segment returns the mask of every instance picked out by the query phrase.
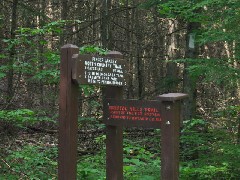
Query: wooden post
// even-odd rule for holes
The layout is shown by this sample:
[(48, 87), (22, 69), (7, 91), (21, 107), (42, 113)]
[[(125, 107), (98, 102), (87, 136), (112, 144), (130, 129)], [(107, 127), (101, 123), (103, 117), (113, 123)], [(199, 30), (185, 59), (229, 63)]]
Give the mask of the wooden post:
[(160, 97), (156, 98), (162, 102), (162, 121), (163, 119), (161, 126), (161, 179), (164, 180), (178, 180), (179, 178), (179, 142), (180, 126), (181, 108), (180, 104), (181, 100), (187, 97), (187, 95), (186, 94), (178, 93), (168, 93), (170, 94), (165, 94), (158, 96)]
[(59, 150), (58, 173), (58, 180), (72, 180), (76, 179), (77, 169), (77, 118), (78, 112), (77, 108), (78, 94), (78, 85), (72, 82), (72, 63), (73, 65), (72, 58), (73, 54), (79, 54), (79, 49), (76, 45), (66, 44), (61, 49), (61, 53), (60, 76), (60, 96), (59, 119), (59, 132), (58, 136), (59, 140)]
[[(123, 180), (123, 127), (121, 126), (114, 126), (106, 125), (106, 179), (109, 180)], [(105, 86), (103, 89), (103, 98), (109, 98), (122, 99), (123, 95), (123, 87), (111, 86)], [(112, 51), (106, 56), (114, 58), (123, 58), (123, 56), (120, 52)]]

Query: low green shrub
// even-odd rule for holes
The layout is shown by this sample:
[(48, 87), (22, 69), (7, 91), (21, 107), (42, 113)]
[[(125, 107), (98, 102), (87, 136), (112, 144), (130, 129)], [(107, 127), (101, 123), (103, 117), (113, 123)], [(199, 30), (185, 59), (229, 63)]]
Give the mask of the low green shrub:
[(56, 179), (57, 161), (57, 148), (55, 147), (43, 147), (32, 145), (33, 146), (28, 145), (23, 147), (23, 149), (14, 151), (9, 151), (8, 153), (9, 155), (5, 158), (4, 162), (2, 161), (0, 165), (1, 166), (0, 171), (0, 179), (30, 179), (35, 180), (50, 179)]
[(52, 119), (46, 116), (37, 116), (39, 115), (35, 112), (29, 109), (17, 109), (15, 110), (1, 110), (0, 113), (0, 121), (3, 122), (7, 123), (12, 126), (15, 126), (21, 128), (26, 128), (27, 126), (35, 124), (41, 122), (49, 122), (56, 123)]

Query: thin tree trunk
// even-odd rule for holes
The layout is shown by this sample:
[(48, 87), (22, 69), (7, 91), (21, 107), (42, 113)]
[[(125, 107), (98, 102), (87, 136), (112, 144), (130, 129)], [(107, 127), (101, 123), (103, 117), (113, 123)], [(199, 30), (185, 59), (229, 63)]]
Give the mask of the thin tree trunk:
[[(4, 30), (3, 32), (4, 28), (3, 29), (4, 25), (3, 26), (4, 23), (2, 19), (0, 19), (0, 39), (4, 39)], [(4, 12), (3, 11), (4, 5), (4, 1), (0, 1), (0, 10), (1, 14), (0, 12), (0, 17), (4, 19), (3, 16), (4, 18)], [(2, 44), (2, 40), (0, 43), (0, 55), (2, 53), (3, 45)]]
[[(45, 14), (46, 4), (46, 0), (42, 0), (39, 5), (39, 28), (42, 28), (45, 22)], [(44, 48), (44, 44), (43, 46), (40, 42), (38, 46), (39, 50), (39, 53), (38, 53), (40, 64), (40, 70), (41, 72), (44, 68), (44, 61), (43, 56)], [(39, 88), (41, 96), (40, 99), (41, 106), (44, 106), (44, 85), (41, 79), (39, 83)], [(44, 35), (40, 35), (39, 39), (40, 41), (44, 41)]]
[[(196, 103), (197, 93), (196, 84), (196, 80), (190, 77), (190, 73), (189, 73), (188, 69), (191, 64), (189, 62), (185, 62), (184, 66), (183, 79), (183, 91), (189, 95), (189, 96), (184, 107), (184, 119), (190, 119), (195, 118), (196, 114)], [(194, 40), (194, 36), (193, 31), (198, 29), (199, 27), (199, 23), (189, 23), (187, 28), (186, 47), (186, 52), (185, 57), (193, 59), (198, 57), (198, 52), (199, 54), (198, 48), (195, 44)]]
[(151, 73), (154, 84), (155, 89), (156, 87), (156, 91), (158, 94), (161, 90), (158, 85), (162, 83), (163, 71), (163, 63), (157, 61), (161, 61), (160, 55), (161, 57), (164, 53), (163, 48), (159, 48), (163, 46), (164, 42), (164, 38), (161, 32), (161, 28), (160, 27), (162, 25), (162, 21), (160, 26), (159, 26), (159, 22), (158, 15), (159, 17), (158, 9), (156, 8), (154, 8), (153, 12), (153, 16), (155, 31), (155, 37), (157, 38), (153, 38), (153, 48), (151, 61), (150, 68), (152, 73)]
[[(233, 64), (234, 68), (239, 69), (239, 65), (238, 61), (236, 57), (239, 57), (240, 53), (239, 55), (240, 49), (240, 43), (238, 41), (234, 41), (233, 44), (233, 49), (232, 51), (233, 57), (229, 57), (235, 59)], [(236, 104), (239, 104), (240, 94), (240, 85), (238, 81), (237, 84), (235, 91), (234, 89), (234, 95), (236, 96), (235, 100), (236, 98)], [(240, 144), (240, 114), (237, 119), (237, 143)]]
[(237, 138), (237, 143), (240, 144), (240, 117), (236, 120), (238, 121), (238, 125)]
[[(14, 84), (14, 74), (13, 65), (16, 53), (15, 45), (13, 45), (10, 50), (9, 62), (8, 64), (9, 68), (7, 76), (8, 78), (8, 94), (7, 101), (10, 106), (10, 104), (12, 99), (14, 95), (13, 82)], [(11, 21), (12, 19), (11, 26), (10, 39), (13, 40), (14, 40), (16, 36), (15, 32), (17, 28), (17, 16), (18, 0), (14, 0), (12, 4), (12, 14)]]
[(134, 94), (133, 77), (131, 73), (133, 72), (133, 65), (132, 50), (132, 46), (131, 44), (132, 40), (131, 21), (131, 14), (129, 9), (128, 11), (129, 1), (130, 0), (126, 0), (125, 2), (126, 14), (126, 22), (125, 20), (126, 26), (125, 34), (126, 36), (126, 49), (128, 53), (129, 65), (129, 70), (128, 68), (129, 74), (128, 86), (127, 97), (128, 99), (133, 98), (134, 98)]
[[(177, 92), (178, 82), (178, 68), (176, 63), (174, 62), (168, 62), (166, 67), (167, 69), (166, 77), (167, 83), (167, 92)], [(173, 23), (172, 19), (170, 22), (169, 20), (169, 26), (170, 26), (169, 30), (169, 34), (171, 34), (170, 39), (170, 41), (168, 49), (168, 54), (170, 58), (170, 60), (174, 60), (178, 58), (179, 55), (177, 51), (178, 47), (178, 40), (175, 33), (173, 32), (178, 28), (177, 23), (177, 21), (174, 21)]]
[(102, 15), (101, 28), (101, 39), (103, 48), (111, 49), (112, 48), (110, 36), (111, 36), (110, 33), (111, 33), (110, 30), (110, 17), (111, 19), (109, 12), (109, 11), (111, 7), (111, 0), (104, 0), (102, 6), (101, 17)]
[[(142, 45), (143, 38), (142, 33), (143, 33), (141, 27), (140, 23), (143, 23), (141, 22), (140, 21), (140, 14), (139, 9), (136, 9), (135, 11), (135, 15), (134, 19), (135, 23), (135, 30), (137, 47), (136, 48), (136, 66), (138, 82), (138, 98), (141, 99), (143, 98), (144, 94), (144, 77), (143, 73), (144, 67), (144, 63), (142, 59), (143, 52)], [(136, 3), (138, 2), (134, 2), (134, 6), (138, 5)]]
[[(93, 5), (93, 7), (91, 20), (93, 23), (94, 21), (97, 15), (97, 2), (98, 1), (94, 0)], [(97, 28), (96, 23), (94, 23), (92, 25), (92, 41), (95, 41), (97, 38)]]
[[(61, 0), (61, 20), (67, 20), (68, 18), (69, 7), (68, 6), (68, 0)], [(66, 42), (66, 26), (63, 30), (63, 32), (60, 37), (60, 47), (62, 47)]]

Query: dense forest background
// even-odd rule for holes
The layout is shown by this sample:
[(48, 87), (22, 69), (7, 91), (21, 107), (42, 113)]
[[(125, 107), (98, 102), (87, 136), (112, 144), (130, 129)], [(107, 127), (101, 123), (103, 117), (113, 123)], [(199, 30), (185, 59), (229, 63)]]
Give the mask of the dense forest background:
[[(57, 179), (57, 138), (60, 48), (65, 44), (70, 43), (80, 47), (80, 53), (95, 53), (104, 54), (109, 50), (115, 50), (121, 52), (129, 65), (128, 73), (129, 77), (129, 82), (125, 89), (125, 98), (134, 99), (154, 99), (158, 95), (170, 92), (183, 92), (189, 95), (183, 106), (183, 123), (181, 133), (181, 156), (180, 179), (240, 179), (240, 90), (239, 81), (240, 73), (239, 69), (240, 51), (240, 2), (236, 0), (97, 0), (89, 1), (79, 0), (0, 0), (0, 141), (0, 179)], [(79, 139), (78, 152), (79, 156), (78, 173), (78, 179), (104, 179), (105, 175), (104, 125), (102, 123), (102, 101), (101, 87), (88, 85), (80, 86), (78, 131)], [(124, 147), (124, 174), (126, 179), (159, 179), (160, 159), (159, 130), (126, 129)]]

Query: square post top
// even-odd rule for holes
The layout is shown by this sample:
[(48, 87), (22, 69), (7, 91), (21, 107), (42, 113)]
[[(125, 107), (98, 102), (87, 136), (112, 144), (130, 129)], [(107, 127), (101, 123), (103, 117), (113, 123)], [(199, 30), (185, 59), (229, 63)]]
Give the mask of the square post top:
[(71, 44), (65, 44), (65, 45), (61, 47), (61, 49), (65, 49), (74, 48), (79, 48), (75, 45)]
[(164, 94), (157, 96), (157, 100), (162, 101), (166, 101), (173, 102), (178, 101), (184, 99), (188, 97), (188, 94), (180, 93), (166, 93), (168, 94)]

